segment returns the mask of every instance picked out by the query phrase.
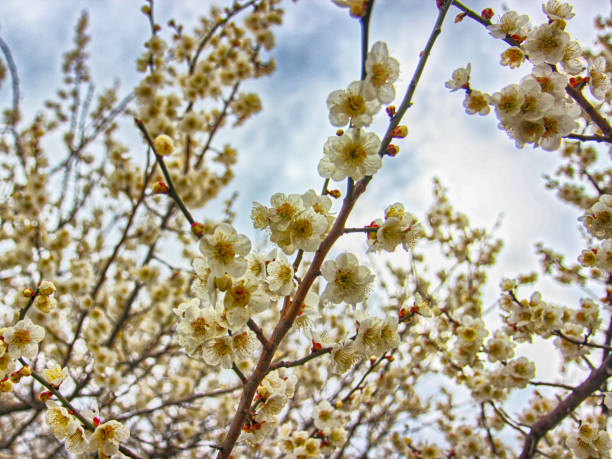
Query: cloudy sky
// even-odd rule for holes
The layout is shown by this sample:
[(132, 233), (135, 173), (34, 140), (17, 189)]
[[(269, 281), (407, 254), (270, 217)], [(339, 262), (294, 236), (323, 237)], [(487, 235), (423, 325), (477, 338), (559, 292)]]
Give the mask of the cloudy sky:
[[(543, 186), (542, 174), (555, 172), (558, 154), (530, 148), (518, 150), (504, 132), (498, 130), (495, 116), (479, 117), (467, 116), (462, 108), (463, 94), (449, 92), (443, 85), (454, 69), (472, 62), (472, 87), (490, 93), (519, 80), (530, 68), (509, 71), (497, 64), (506, 44), (489, 36), (481, 26), (468, 19), (454, 25), (455, 8), (443, 30), (404, 122), (409, 126), (409, 136), (400, 143), (400, 156), (386, 160), (382, 170), (377, 174), (351, 217), (350, 226), (362, 225), (382, 216), (383, 207), (401, 200), (409, 211), (420, 217), (430, 205), (432, 177), (437, 176), (449, 189), (449, 197), (458, 209), (466, 213), (474, 223), (491, 228), (500, 214), (504, 215), (499, 234), (506, 242), (494, 283), (502, 276), (535, 270), (534, 242), (544, 240), (573, 259), (579, 254), (577, 211), (561, 204)], [(224, 132), (219, 143), (231, 140), (241, 153), (236, 179), (222, 197), (228, 197), (235, 188), (239, 191), (237, 228), (253, 237), (248, 215), (253, 200), (266, 204), (273, 192), (301, 193), (310, 188), (321, 189), (322, 180), (315, 171), (326, 139), (336, 131), (328, 121), (325, 100), (332, 90), (344, 88), (359, 76), (360, 47), (358, 22), (328, 0), (285, 0), (285, 24), (277, 30), (277, 46), (273, 52), (279, 69), (272, 76), (248, 83), (246, 87), (261, 94), (264, 111), (236, 132)], [(125, 94), (138, 79), (134, 63), (148, 34), (148, 24), (139, 9), (143, 2), (119, 0), (28, 0), (1, 0), (0, 5), (0, 34), (13, 50), (23, 84), (22, 104), (31, 114), (60, 82), (61, 54), (70, 47), (74, 25), (82, 9), (89, 10), (93, 77), (103, 87), (119, 77)], [(437, 15), (433, 0), (376, 0), (371, 23), (371, 43), (382, 39), (402, 65), (397, 95), (404, 93)], [(594, 42), (593, 17), (596, 13), (609, 15), (609, 0), (575, 0), (576, 17), (570, 21), (566, 30), (586, 48)], [(208, 0), (155, 0), (158, 23), (165, 24), (172, 16), (189, 29), (208, 8)], [(540, 2), (531, 0), (504, 0), (507, 7), (529, 15), (533, 25), (544, 21)], [(465, 0), (476, 12), (491, 6), (496, 14), (503, 13), (501, 0)], [(382, 136), (387, 116), (381, 112), (372, 128)], [(341, 246), (364, 247), (363, 238), (351, 236)], [(551, 291), (552, 298), (559, 302), (568, 301), (563, 292)], [(7, 84), (0, 91), (0, 102), (5, 102), (9, 96)]]

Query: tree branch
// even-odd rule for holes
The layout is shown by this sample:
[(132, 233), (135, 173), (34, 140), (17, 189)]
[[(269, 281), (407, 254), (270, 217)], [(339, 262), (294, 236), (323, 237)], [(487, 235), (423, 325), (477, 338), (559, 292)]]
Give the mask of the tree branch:
[(528, 459), (534, 457), (538, 441), (563, 420), (585, 400), (598, 390), (612, 373), (612, 357), (608, 356), (599, 368), (595, 369), (583, 383), (578, 386), (550, 412), (532, 425), (529, 433), (525, 439), (523, 449), (518, 459)]

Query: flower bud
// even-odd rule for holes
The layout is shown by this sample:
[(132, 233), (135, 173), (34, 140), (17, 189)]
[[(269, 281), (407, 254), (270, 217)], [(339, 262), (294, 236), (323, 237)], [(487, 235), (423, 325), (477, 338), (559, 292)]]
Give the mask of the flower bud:
[(570, 87), (580, 90), (588, 83), (589, 79), (589, 77), (584, 78), (584, 77), (579, 76), (577, 77), (571, 77), (569, 80)]
[(493, 17), (494, 13), (494, 11), (490, 8), (486, 8), (482, 10), (481, 15), (484, 19), (489, 20)]
[(391, 144), (390, 144), (386, 147), (385, 152), (388, 156), (389, 156), (393, 157), (397, 155), (399, 151), (399, 147), (395, 145)]
[(169, 192), (169, 188), (167, 184), (162, 181), (158, 181), (160, 182), (156, 182), (153, 186), (152, 189), (155, 194), (166, 194)]
[(31, 376), (32, 372), (32, 368), (29, 366), (25, 366), (21, 368), (20, 372), (22, 376), (26, 377)]
[(23, 289), (22, 294), (25, 298), (31, 298), (34, 294), (35, 293), (33, 289), (28, 287), (28, 288)]
[(156, 154), (160, 156), (168, 156), (173, 152), (174, 148), (174, 144), (172, 139), (167, 135), (164, 134), (157, 136), (153, 142), (153, 146)]
[(38, 288), (39, 292), (43, 295), (48, 296), (52, 294), (56, 291), (56, 287), (55, 286), (52, 282), (44, 280), (40, 284)]
[(205, 229), (204, 224), (203, 224), (199, 222), (194, 222), (191, 226), (191, 233), (196, 236), (200, 236), (204, 234)]
[(394, 138), (403, 138), (407, 136), (408, 132), (408, 128), (404, 125), (399, 125), (401, 126), (398, 126), (392, 131), (391, 136)]
[(231, 288), (232, 284), (232, 280), (230, 276), (226, 274), (224, 276), (215, 278), (215, 285), (217, 289), (221, 291), (225, 291)]
[(40, 295), (35, 298), (34, 305), (37, 309), (44, 313), (50, 313), (54, 308), (56, 302), (49, 297), (44, 295)]
[(328, 194), (337, 199), (338, 198), (341, 196), (341, 192), (337, 189), (333, 189), (335, 190), (328, 190)]
[(390, 105), (386, 107), (386, 111), (387, 115), (391, 118), (395, 116), (396, 112), (396, 107), (392, 105)]
[(7, 378), (3, 379), (5, 380), (0, 381), (0, 392), (11, 392), (13, 388), (13, 383)]

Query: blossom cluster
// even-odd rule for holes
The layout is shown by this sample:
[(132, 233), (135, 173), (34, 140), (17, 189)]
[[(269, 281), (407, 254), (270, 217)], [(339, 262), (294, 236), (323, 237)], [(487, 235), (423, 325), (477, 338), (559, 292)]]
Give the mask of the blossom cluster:
[(379, 170), (382, 165), (379, 149), (381, 141), (376, 134), (361, 130), (371, 124), (374, 116), (380, 109), (382, 104), (390, 104), (396, 96), (393, 84), (399, 77), (399, 62), (388, 54), (387, 44), (377, 41), (368, 54), (365, 63), (365, 79), (351, 82), (346, 90), (335, 90), (330, 93), (327, 100), (330, 121), (333, 126), (342, 127), (350, 124), (347, 132), (340, 130), (337, 136), (329, 137), (324, 147), (324, 155), (318, 166), (319, 174), (325, 178), (330, 178), (335, 181), (342, 181), (348, 177), (354, 180), (359, 180), (366, 176), (370, 176)]
[(386, 208), (384, 214), (384, 221), (381, 219), (374, 220), (369, 226), (371, 228), (376, 228), (376, 231), (368, 234), (368, 241), (369, 251), (375, 251), (384, 250), (388, 252), (393, 252), (400, 243), (406, 251), (412, 249), (423, 235), (423, 228), (415, 216), (406, 211), (402, 203), (395, 203)]
[(293, 194), (275, 193), (270, 199), (270, 207), (254, 202), (251, 214), (252, 223), (256, 229), (266, 229), (270, 231), (270, 240), (280, 248), (285, 254), (290, 255), (299, 250), (306, 252), (314, 252), (325, 237), (335, 217), (331, 214), (332, 200), (327, 196), (320, 196), (312, 189), (301, 195)]
[(583, 250), (578, 259), (581, 264), (586, 267), (595, 267), (607, 273), (612, 273), (612, 196), (608, 194), (603, 194), (599, 198), (586, 212), (580, 219), (590, 235), (597, 239), (601, 240), (599, 247), (592, 247), (586, 250)]
[(64, 441), (66, 450), (73, 454), (82, 454), (92, 452), (97, 452), (109, 457), (118, 454), (120, 443), (130, 438), (130, 431), (121, 423), (115, 420), (110, 420), (104, 423), (100, 423), (97, 407), (93, 410), (82, 410), (80, 413), (89, 424), (95, 426), (95, 430), (91, 431), (73, 413), (60, 403), (48, 400), (46, 404), (45, 421), (58, 441)]
[[(574, 16), (571, 5), (555, 0), (549, 0), (542, 8), (549, 22), (536, 27), (530, 27), (528, 16), (512, 11), (505, 12), (497, 22), (490, 25), (489, 30), (492, 36), (509, 41), (514, 44), (502, 54), (501, 64), (514, 68), (519, 67), (527, 58), (533, 66), (531, 73), (520, 80), (518, 84), (511, 84), (490, 95), (470, 88), (470, 65), (454, 71), (446, 86), (452, 90), (464, 89), (466, 93), (464, 104), (467, 113), (485, 115), (493, 108), (499, 121), (498, 127), (506, 132), (514, 140), (517, 147), (521, 148), (527, 143), (548, 150), (560, 149), (562, 138), (574, 132), (579, 126), (576, 120), (581, 114), (580, 108), (566, 93), (566, 87), (588, 84), (593, 96), (602, 101), (610, 89), (610, 80), (605, 71), (604, 57), (584, 61), (580, 45), (571, 39), (569, 33), (565, 31), (566, 21)], [(586, 70), (586, 77), (578, 77)], [(560, 72), (559, 64), (565, 73)]]

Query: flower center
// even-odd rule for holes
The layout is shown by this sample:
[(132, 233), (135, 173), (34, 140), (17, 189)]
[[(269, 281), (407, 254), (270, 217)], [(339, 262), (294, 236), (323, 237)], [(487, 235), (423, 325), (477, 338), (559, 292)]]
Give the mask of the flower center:
[(292, 276), (292, 271), (291, 267), (284, 265), (280, 268), (278, 275), (278, 278), (283, 281), (287, 282), (287, 281), (291, 280)]
[(18, 346), (20, 346), (31, 343), (32, 340), (30, 334), (29, 330), (17, 330), (14, 335), (14, 337), (12, 343)]
[(344, 159), (351, 164), (356, 165), (361, 164), (366, 157), (367, 153), (361, 145), (357, 144), (352, 144), (346, 148), (344, 152)]
[(228, 343), (224, 340), (220, 339), (215, 342), (215, 343), (213, 347), (213, 350), (216, 355), (221, 356), (227, 355), (231, 353), (231, 348)]
[(365, 113), (365, 101), (363, 96), (358, 94), (359, 95), (348, 95), (343, 105), (343, 111), (351, 117), (355, 117)]
[(191, 322), (191, 326), (196, 336), (201, 336), (205, 335), (210, 327), (205, 318), (201, 317), (200, 317)]
[(338, 270), (337, 275), (336, 273), (335, 283), (338, 288), (345, 291), (350, 289), (354, 287), (354, 283), (352, 273), (349, 271), (342, 270)]
[(228, 292), (233, 300), (232, 303), (236, 306), (242, 307), (246, 306), (249, 302), (250, 298), (250, 292), (243, 284), (239, 284)]
[(375, 87), (380, 87), (386, 83), (389, 79), (389, 72), (387, 68), (383, 64), (377, 63), (372, 66), (372, 75), (371, 79), (372, 83)]
[(225, 264), (230, 261), (235, 256), (235, 252), (233, 246), (230, 241), (224, 240), (220, 240), (214, 247), (214, 257), (219, 261)]
[(109, 425), (98, 428), (98, 433), (99, 437), (102, 441), (106, 441), (113, 438), (114, 436), (114, 430), (113, 426)]
[(289, 203), (284, 203), (279, 206), (276, 209), (278, 216), (282, 218), (283, 219), (289, 219), (294, 215), (295, 211), (294, 207)]
[(295, 222), (292, 226), (293, 232), (303, 238), (307, 238), (311, 236), (313, 232), (312, 225), (310, 221), (305, 219), (302, 219)]

